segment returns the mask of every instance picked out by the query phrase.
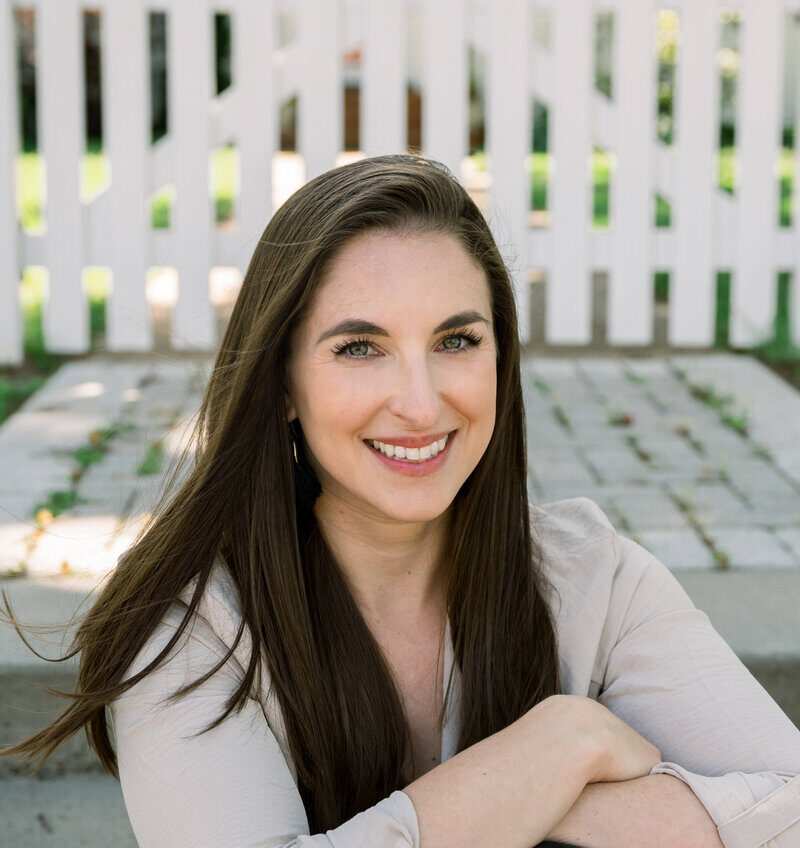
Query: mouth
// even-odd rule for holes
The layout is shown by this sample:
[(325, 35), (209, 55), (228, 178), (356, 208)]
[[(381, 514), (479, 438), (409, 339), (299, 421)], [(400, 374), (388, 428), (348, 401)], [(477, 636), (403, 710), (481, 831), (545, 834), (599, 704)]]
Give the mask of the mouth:
[[(434, 456), (431, 451), (428, 457), (421, 455), (430, 451), (411, 448), (412, 454), (410, 458), (404, 455), (410, 449), (401, 449), (400, 456), (389, 456), (385, 453), (370, 440), (364, 439), (364, 443), (372, 454), (387, 467), (398, 472), (413, 476), (430, 473), (442, 466), (450, 452), (452, 443), (456, 436), (456, 429), (447, 434), (444, 440), (444, 445)], [(393, 451), (390, 446), (389, 452)]]

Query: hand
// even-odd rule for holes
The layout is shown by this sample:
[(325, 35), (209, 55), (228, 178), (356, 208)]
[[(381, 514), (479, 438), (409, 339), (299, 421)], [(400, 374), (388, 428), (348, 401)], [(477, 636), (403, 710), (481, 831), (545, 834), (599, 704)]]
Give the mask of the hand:
[(566, 729), (580, 739), (588, 738), (594, 741), (596, 757), (591, 766), (587, 783), (625, 781), (648, 775), (653, 766), (662, 761), (661, 751), (607, 708), (594, 699), (576, 695), (554, 695), (539, 703), (534, 710), (544, 707), (557, 715), (566, 725)]

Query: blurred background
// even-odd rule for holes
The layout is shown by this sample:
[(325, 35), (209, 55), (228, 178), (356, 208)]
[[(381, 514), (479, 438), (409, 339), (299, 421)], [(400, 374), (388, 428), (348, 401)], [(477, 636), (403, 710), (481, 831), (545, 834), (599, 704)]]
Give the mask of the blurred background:
[[(800, 721), (800, 278), (800, 2), (794, 0), (660, 2), (565, 0), (229, 0), (225, 3), (49, 0), (0, 0), (0, 582), (23, 621), (62, 623), (95, 592), (156, 505), (172, 461), (191, 448), (186, 439), (244, 272), (269, 217), (292, 192), (319, 173), (362, 156), (409, 151), (444, 162), (483, 210), (512, 274), (518, 306), (528, 433), (528, 486), (533, 503), (580, 496), (593, 497), (617, 528), (658, 555), (792, 720)], [(117, 783), (102, 776), (82, 739), (59, 750), (33, 780), (9, 760), (0, 760), (0, 819), (11, 822), (9, 846), (134, 844)], [(12, 630), (0, 626), (0, 745), (20, 740), (64, 707), (41, 687), (73, 685), (75, 664), (50, 665), (32, 655)], [(67, 643), (55, 634), (33, 641), (49, 656), (61, 656)]]

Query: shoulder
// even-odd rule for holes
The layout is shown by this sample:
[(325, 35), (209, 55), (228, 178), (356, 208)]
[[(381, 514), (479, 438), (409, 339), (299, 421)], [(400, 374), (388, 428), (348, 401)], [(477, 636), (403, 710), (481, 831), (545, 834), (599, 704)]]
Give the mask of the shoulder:
[(633, 602), (638, 607), (645, 607), (648, 598), (667, 592), (682, 606), (693, 605), (668, 567), (643, 546), (618, 532), (600, 506), (588, 497), (577, 497), (530, 507), (531, 533), (541, 544), (544, 574), (556, 585), (565, 589), (573, 613), (590, 607), (600, 611), (609, 607), (627, 609)]
[(530, 506), (531, 534), (542, 550), (541, 566), (545, 576), (556, 590), (557, 596), (553, 600), (555, 614), (559, 621), (566, 621), (591, 608), (599, 615), (608, 601), (618, 562), (617, 533), (609, 519), (597, 503), (586, 497), (578, 497)]
[(529, 509), (532, 527), (544, 544), (555, 553), (566, 554), (576, 554), (588, 549), (608, 545), (616, 534), (615, 528), (605, 513), (596, 502), (587, 497), (576, 497), (542, 504), (531, 505)]
[[(215, 559), (195, 610), (195, 618), (201, 622), (201, 627), (206, 630), (210, 627), (219, 641), (228, 648), (234, 645), (240, 628), (242, 624), (241, 599), (237, 586), (224, 560), (218, 555)], [(247, 626), (242, 629), (241, 637), (231, 657), (245, 670), (249, 662), (252, 649), (252, 640)], [(190, 604), (199, 584), (199, 577), (195, 576), (184, 588), (180, 594), (180, 600), (185, 610)]]
[(618, 643), (637, 627), (665, 610), (694, 610), (695, 606), (668, 567), (649, 551), (631, 539), (617, 532), (605, 512), (591, 498), (579, 497), (531, 507), (531, 533), (541, 544), (543, 573), (555, 591), (550, 598), (559, 644), (559, 652), (565, 668), (565, 692), (594, 695), (602, 680), (606, 662), (610, 653)]
[[(242, 620), (240, 596), (223, 559), (216, 558), (195, 609), (180, 636), (158, 668), (149, 674), (174, 677), (178, 674), (191, 680), (198, 676), (199, 658), (203, 659), (203, 664), (212, 667), (225, 657), (234, 644)], [(145, 668), (159, 656), (181, 627), (199, 583), (199, 576), (194, 576), (183, 588), (176, 599), (171, 602), (163, 615), (125, 672), (123, 679), (128, 679)], [(225, 672), (232, 681), (243, 679), (247, 668), (252, 648), (252, 641), (248, 630), (245, 626), (238, 644), (224, 665)]]

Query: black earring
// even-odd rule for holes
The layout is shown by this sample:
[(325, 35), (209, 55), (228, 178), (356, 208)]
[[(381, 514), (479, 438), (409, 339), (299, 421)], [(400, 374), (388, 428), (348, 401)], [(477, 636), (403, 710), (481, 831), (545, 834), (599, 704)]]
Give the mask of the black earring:
[(311, 511), (316, 500), (322, 492), (319, 480), (313, 468), (308, 462), (305, 456), (301, 429), (298, 419), (294, 419), (289, 425), (293, 448), (294, 461), (293, 465), (295, 488), (295, 499), (298, 514), (303, 514)]

